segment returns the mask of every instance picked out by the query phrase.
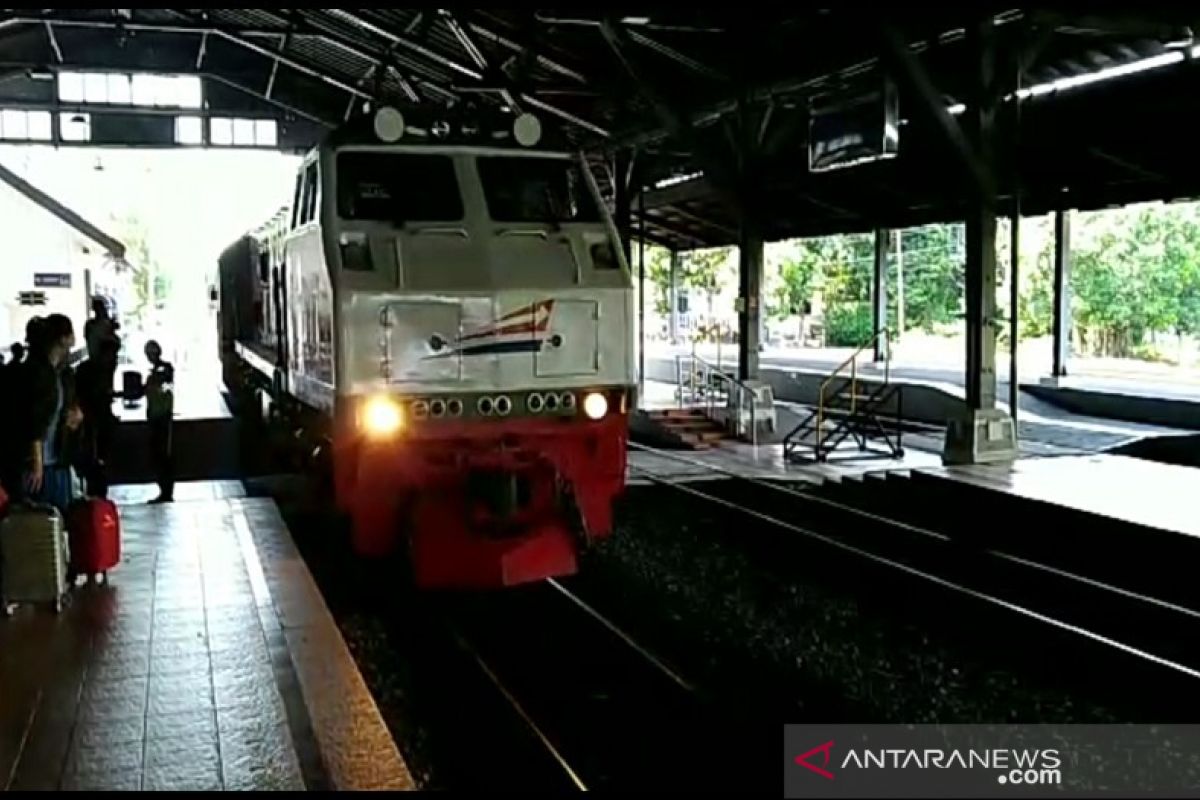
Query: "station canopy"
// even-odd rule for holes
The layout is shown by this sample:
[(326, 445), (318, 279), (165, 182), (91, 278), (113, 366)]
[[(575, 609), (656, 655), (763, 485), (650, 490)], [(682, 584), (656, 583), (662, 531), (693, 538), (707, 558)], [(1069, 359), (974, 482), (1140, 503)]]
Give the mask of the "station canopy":
[[(965, 31), (984, 13), (994, 18), (996, 124), (1001, 131), (996, 174), (1001, 214), (1018, 185), (1024, 214), (1200, 195), (1200, 162), (1193, 156), (1200, 39), (1194, 40), (1186, 3), (1148, 16), (1133, 5), (1119, 12), (1068, 7), (1011, 8), (981, 4), (925, 11), (846, 4), (835, 7), (702, 8), (695, 5), (641, 10), (329, 9), (0, 9), (0, 140), (92, 145), (306, 148), (351, 117), (383, 104), (461, 107), (472, 103), (509, 113), (531, 112), (562, 127), (572, 146), (588, 154), (603, 192), (626, 180), (646, 190), (633, 200), (634, 227), (644, 218), (647, 239), (682, 249), (736, 242), (740, 208), (729, 200), (733, 174), (768, 240), (960, 219), (964, 205), (964, 168), (951, 152), (933, 104), (960, 116), (979, 58)], [(895, 151), (845, 168), (814, 171), (814, 130), (829, 144), (862, 139), (862, 119), (888, 127)]]

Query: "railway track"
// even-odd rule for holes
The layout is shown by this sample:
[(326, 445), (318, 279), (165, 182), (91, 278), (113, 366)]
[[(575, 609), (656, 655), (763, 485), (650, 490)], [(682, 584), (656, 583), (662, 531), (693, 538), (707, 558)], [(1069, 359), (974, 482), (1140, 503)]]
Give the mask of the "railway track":
[(628, 788), (712, 789), (713, 776), (694, 772), (690, 765), (729, 758), (728, 725), (735, 721), (712, 706), (685, 677), (557, 580), (550, 580), (523, 591), (454, 609), (447, 618), (459, 646), (471, 658), (561, 770), (571, 785), (580, 790)]
[(768, 481), (742, 476), (676, 453), (633, 444), (662, 458), (708, 467), (732, 481), (680, 481), (630, 464), (632, 474), (757, 520), (764, 525), (878, 569), (902, 575), (944, 595), (989, 611), (991, 618), (1019, 621), (1023, 630), (1048, 632), (1055, 641), (1082, 644), (1089, 653), (1111, 654), (1121, 666), (1155, 679), (1168, 704), (1172, 688), (1188, 687), (1194, 692), (1200, 669), (1200, 610), (999, 549), (974, 547), (946, 534), (888, 518), (884, 515)]

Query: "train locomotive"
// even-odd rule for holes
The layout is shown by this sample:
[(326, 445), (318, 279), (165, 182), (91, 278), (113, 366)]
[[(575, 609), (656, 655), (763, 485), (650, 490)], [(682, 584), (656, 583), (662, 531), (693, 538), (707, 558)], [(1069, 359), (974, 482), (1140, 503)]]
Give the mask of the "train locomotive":
[(481, 588), (508, 586), (575, 572), (581, 547), (612, 532), (612, 501), (624, 487), (628, 416), (635, 389), (631, 276), (613, 225), (583, 158), (551, 144), (538, 119), (528, 114), (494, 120), (433, 118), (431, 113), (383, 107), (335, 132), (301, 161), (291, 206), (229, 246), (220, 257), (220, 344), (226, 382), (242, 398), (249, 392), (324, 457), (337, 505), (350, 519), (354, 551), (372, 559), (403, 553), (418, 587)]

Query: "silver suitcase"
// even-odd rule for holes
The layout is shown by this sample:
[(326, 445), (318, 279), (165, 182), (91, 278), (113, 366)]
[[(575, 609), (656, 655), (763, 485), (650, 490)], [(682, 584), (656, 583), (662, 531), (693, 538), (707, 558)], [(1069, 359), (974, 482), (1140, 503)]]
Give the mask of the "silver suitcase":
[(64, 521), (60, 513), (52, 506), (20, 504), (13, 506), (0, 524), (0, 611), (7, 610), (11, 604), (47, 603), (57, 611), (61, 610), (67, 587), (66, 577), (69, 562), (68, 543)]

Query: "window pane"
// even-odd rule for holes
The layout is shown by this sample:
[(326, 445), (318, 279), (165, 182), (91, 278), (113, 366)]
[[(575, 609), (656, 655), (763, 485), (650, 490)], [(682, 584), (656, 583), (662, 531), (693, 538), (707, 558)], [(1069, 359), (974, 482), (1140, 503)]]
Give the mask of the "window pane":
[(214, 145), (229, 145), (233, 144), (233, 135), (232, 120), (228, 118), (222, 118), (218, 117), (210, 119), (210, 143)]
[(155, 76), (141, 74), (132, 76), (132, 97), (133, 103), (137, 105), (150, 106), (154, 105), (156, 88)]
[(32, 111), (27, 113), (28, 129), (28, 135), (31, 140), (48, 141), (52, 138), (51, 125), (51, 113), (48, 111)]
[(84, 80), (82, 74), (75, 72), (64, 72), (59, 74), (58, 79), (58, 90), (60, 100), (67, 102), (82, 102), (84, 98)]
[(574, 161), (531, 157), (485, 157), (477, 160), (479, 174), (491, 218), (496, 221), (511, 222), (600, 221), (599, 212), (585, 179)]
[(90, 115), (83, 113), (67, 113), (60, 114), (60, 124), (63, 141), (90, 141)]
[(267, 147), (273, 147), (277, 145), (277, 125), (275, 120), (257, 120), (255, 123), (255, 141), (257, 145)]
[(338, 155), (336, 181), (339, 216), (349, 219), (369, 219), (395, 222), (414, 221), (453, 221), (462, 219), (463, 211), (457, 179), (452, 161), (447, 156), (419, 155), (398, 155), (364, 152), (348, 152)]
[(176, 78), (177, 86), (176, 96), (179, 106), (189, 108), (199, 108), (202, 104), (202, 85), (200, 77), (190, 76), (180, 76)]
[(130, 104), (131, 98), (130, 76), (125, 74), (114, 73), (107, 76), (107, 82), (108, 102), (118, 104)]
[(196, 145), (203, 143), (202, 126), (203, 122), (200, 117), (192, 116), (181, 116), (176, 118), (175, 135), (177, 144)]
[(254, 121), (249, 119), (239, 118), (233, 119), (233, 140), (235, 145), (254, 145), (255, 141), (254, 136), (255, 134)]
[(6, 109), (0, 112), (0, 126), (2, 126), (4, 138), (9, 139), (27, 139), (27, 123), (26, 112), (20, 110)]
[(108, 102), (107, 81), (107, 75), (104, 73), (86, 73), (84, 77), (84, 98), (87, 103), (104, 103)]

